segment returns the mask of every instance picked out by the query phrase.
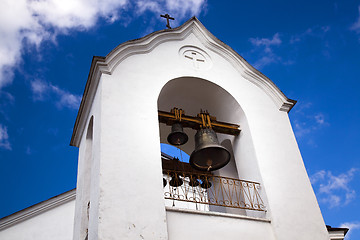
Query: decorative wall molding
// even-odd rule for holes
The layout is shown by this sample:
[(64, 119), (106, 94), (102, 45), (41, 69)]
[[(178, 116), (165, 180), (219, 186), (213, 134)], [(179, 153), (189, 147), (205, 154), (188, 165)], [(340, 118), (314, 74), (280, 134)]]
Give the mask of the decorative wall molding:
[(6, 217), (0, 219), (0, 231), (31, 218), (51, 209), (69, 202), (76, 199), (76, 189), (74, 189), (69, 191), (49, 199), (22, 210)]

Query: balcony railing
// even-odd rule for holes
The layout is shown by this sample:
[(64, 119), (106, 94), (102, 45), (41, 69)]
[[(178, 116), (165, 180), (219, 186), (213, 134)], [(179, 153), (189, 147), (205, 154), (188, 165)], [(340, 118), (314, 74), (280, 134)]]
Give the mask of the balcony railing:
[(260, 187), (260, 183), (219, 176), (215, 176), (209, 173), (206, 173), (193, 170), (189, 171), (184, 171), (163, 169), (164, 179), (164, 195), (165, 199), (169, 199), (175, 201), (180, 201), (198, 204), (218, 206), (259, 211), (266, 211), (264, 203), (259, 193)]

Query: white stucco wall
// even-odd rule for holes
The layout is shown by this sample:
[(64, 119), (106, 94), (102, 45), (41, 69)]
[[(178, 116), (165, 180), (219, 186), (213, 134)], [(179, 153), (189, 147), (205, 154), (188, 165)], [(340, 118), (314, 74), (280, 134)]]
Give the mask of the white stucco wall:
[[(75, 210), (75, 200), (62, 204), (54, 208), (52, 208), (38, 215), (29, 218), (23, 221), (16, 222), (15, 224), (0, 231), (0, 239), (3, 240), (71, 240), (73, 237), (74, 214)], [(26, 209), (23, 211), (27, 211)]]
[(167, 227), (170, 240), (181, 240), (185, 239), (192, 240), (200, 239), (215, 240), (221, 239), (232, 240), (242, 239), (247, 240), (253, 240), (257, 239), (266, 240), (275, 240), (275, 239), (270, 222), (265, 220), (245, 218), (241, 218), (235, 215), (224, 214), (204, 212), (206, 214), (202, 214), (197, 211), (175, 209), (173, 210), (167, 209)]

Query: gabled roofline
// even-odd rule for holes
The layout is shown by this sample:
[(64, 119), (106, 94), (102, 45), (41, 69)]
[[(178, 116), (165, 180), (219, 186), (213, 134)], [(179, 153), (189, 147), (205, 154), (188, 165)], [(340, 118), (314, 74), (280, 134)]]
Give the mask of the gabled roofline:
[(38, 215), (44, 212), (71, 201), (76, 199), (76, 189), (72, 189), (72, 190), (66, 192), (39, 203), (31, 206), (22, 210), (5, 217), (0, 219), (0, 231), (7, 228), (24, 221), (28, 219)]
[(80, 142), (80, 138), (85, 128), (85, 121), (88, 117), (90, 110), (90, 105), (95, 95), (96, 90), (102, 73), (111, 75), (116, 66), (128, 57), (135, 54), (146, 53), (152, 51), (155, 47), (164, 42), (185, 39), (190, 33), (194, 33), (202, 42), (205, 46), (228, 60), (240, 72), (243, 77), (258, 86), (270, 96), (281, 111), (289, 112), (297, 101), (287, 98), (281, 91), (271, 80), (253, 67), (242, 57), (230, 47), (221, 41), (208, 31), (198, 19), (194, 16), (182, 25), (176, 28), (157, 31), (141, 38), (125, 42), (119, 45), (114, 49), (105, 57), (93, 57), (91, 66), (84, 92), (74, 127), (70, 145), (79, 147)]

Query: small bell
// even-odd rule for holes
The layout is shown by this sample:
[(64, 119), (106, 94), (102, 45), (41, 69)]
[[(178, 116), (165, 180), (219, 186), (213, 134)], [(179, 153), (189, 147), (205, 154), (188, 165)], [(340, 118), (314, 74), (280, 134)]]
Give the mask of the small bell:
[(188, 140), (188, 136), (187, 135), (183, 130), (183, 128), (181, 124), (179, 123), (174, 123), (172, 126), (171, 131), (172, 132), (168, 135), (167, 140), (171, 145), (173, 145), (177, 146), (185, 144)]
[(195, 175), (190, 175), (189, 178), (190, 179), (189, 182), (189, 186), (194, 187), (198, 187), (196, 186), (200, 185), (200, 183)]
[(209, 180), (209, 178), (204, 176), (201, 177), (202, 182), (201, 187), (205, 189), (211, 188), (212, 184)]
[(172, 177), (169, 183), (170, 186), (174, 187), (178, 187), (182, 185), (183, 184), (183, 180), (181, 179), (179, 174), (175, 173), (176, 174), (172, 174)]
[(224, 147), (220, 145), (218, 141), (217, 136), (214, 130), (205, 128), (207, 129), (202, 129), (198, 130), (195, 136), (195, 149), (192, 153), (189, 161), (191, 166), (196, 169), (203, 171), (213, 171), (221, 168), (228, 164), (230, 160), (230, 152)]

